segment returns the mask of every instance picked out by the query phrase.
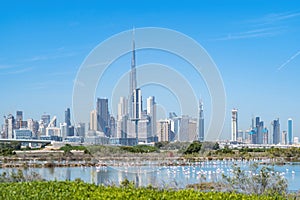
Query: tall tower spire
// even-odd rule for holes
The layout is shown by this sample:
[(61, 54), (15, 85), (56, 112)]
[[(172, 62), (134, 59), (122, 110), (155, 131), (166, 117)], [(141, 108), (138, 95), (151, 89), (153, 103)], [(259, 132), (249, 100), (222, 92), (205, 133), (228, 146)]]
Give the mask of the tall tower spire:
[(133, 116), (133, 108), (132, 108), (134, 92), (137, 88), (136, 73), (136, 67), (135, 50), (135, 30), (133, 27), (132, 38), (132, 51), (131, 68), (130, 75), (129, 92), (129, 117), (132, 118)]
[(130, 92), (133, 93), (133, 91), (137, 88), (136, 73), (136, 68), (135, 51), (135, 30), (133, 27), (132, 40), (132, 51), (131, 68), (131, 79), (130, 88)]

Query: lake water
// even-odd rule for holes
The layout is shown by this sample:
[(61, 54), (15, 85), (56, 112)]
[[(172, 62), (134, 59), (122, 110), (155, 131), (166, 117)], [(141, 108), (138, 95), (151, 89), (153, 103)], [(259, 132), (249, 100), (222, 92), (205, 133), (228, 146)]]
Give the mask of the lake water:
[[(86, 182), (98, 184), (111, 185), (113, 184), (118, 185), (122, 180), (127, 179), (135, 182), (136, 186), (144, 186), (151, 185), (158, 187), (184, 188), (186, 185), (206, 181), (217, 181), (222, 179), (222, 174), (229, 176), (232, 174), (232, 166), (235, 164), (243, 169), (248, 169), (250, 164), (249, 162), (235, 161), (236, 162), (214, 161), (194, 163), (183, 166), (158, 166), (155, 164), (146, 164), (143, 166), (131, 166), (135, 164), (125, 164), (121, 166), (79, 167), (66, 167), (44, 168), (29, 168), (24, 171), (25, 175), (27, 173), (35, 172), (39, 174), (44, 178), (48, 180), (75, 180), (77, 177)], [(291, 191), (296, 191), (300, 189), (300, 167), (299, 163), (293, 164), (269, 166), (272, 167), (288, 180), (288, 189)], [(0, 174), (4, 171), (8, 172), (13, 170), (17, 171), (17, 169), (12, 169), (6, 168), (4, 169), (0, 169)]]

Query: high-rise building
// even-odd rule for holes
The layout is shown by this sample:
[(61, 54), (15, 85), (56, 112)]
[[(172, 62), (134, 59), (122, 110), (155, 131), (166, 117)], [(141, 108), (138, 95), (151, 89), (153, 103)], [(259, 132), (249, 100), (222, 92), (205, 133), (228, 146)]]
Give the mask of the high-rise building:
[(78, 123), (76, 127), (76, 132), (75, 130), (76, 134), (75, 133), (76, 136), (85, 137), (85, 123)]
[(198, 126), (198, 140), (200, 141), (204, 141), (204, 116), (203, 107), (203, 103), (201, 100), (199, 103), (199, 109), (198, 113), (199, 111)]
[(9, 114), (6, 119), (6, 126), (5, 124), (6, 130), (6, 137), (7, 139), (11, 139), (13, 138), (13, 134), (15, 122), (14, 116), (11, 114)]
[(65, 122), (69, 127), (71, 124), (71, 119), (70, 108), (66, 108), (68, 109), (65, 111)]
[(65, 121), (64, 121), (67, 125), (67, 136), (70, 136), (70, 132), (71, 120), (70, 108), (67, 108), (65, 111)]
[(17, 129), (22, 128), (23, 124), (22, 126), (23, 116), (23, 111), (16, 111), (16, 116), (15, 121), (16, 125), (15, 128)]
[(287, 132), (286, 131), (282, 131), (282, 135), (281, 144), (285, 145), (288, 144), (287, 137)]
[(239, 142), (243, 142), (244, 140), (244, 131), (243, 130), (239, 130), (237, 136), (237, 141)]
[(97, 120), (98, 126), (97, 130), (104, 133), (106, 136), (108, 133), (109, 123), (110, 115), (108, 109), (108, 99), (104, 98), (98, 98), (97, 101), (97, 110), (98, 118)]
[(279, 144), (280, 142), (280, 127), (279, 118), (272, 121), (274, 122), (272, 122), (273, 128), (273, 144)]
[(128, 115), (128, 102), (126, 98), (124, 97), (120, 97), (120, 100), (118, 104), (118, 111), (117, 120), (123, 119), (122, 118), (123, 116)]
[(44, 114), (41, 116), (41, 120), (42, 120), (45, 127), (47, 127), (50, 122), (50, 115), (46, 114)]
[(263, 131), (264, 127), (264, 123), (263, 121), (259, 121), (257, 125), (256, 124), (257, 136), (257, 144), (263, 144), (264, 142), (264, 135)]
[(68, 128), (69, 128), (67, 124), (68, 123), (63, 122), (65, 123), (60, 123), (61, 136), (63, 139), (67, 137), (68, 135)]
[(174, 113), (170, 113), (169, 116), (171, 125), (171, 129), (172, 135), (171, 133), (170, 141), (172, 141), (179, 140), (180, 130), (180, 126), (181, 118), (179, 117), (173, 112)]
[(142, 107), (142, 94), (140, 89), (138, 88), (139, 89), (135, 89), (133, 94), (132, 111), (133, 111), (132, 114), (132, 119), (136, 120), (141, 119), (142, 115), (143, 108)]
[(39, 124), (38, 122), (33, 120), (34, 119), (28, 119), (27, 122), (27, 128), (32, 131), (33, 137), (38, 137)]
[(147, 98), (147, 114), (150, 118), (150, 133), (151, 137), (155, 136), (156, 134), (156, 126), (157, 122), (156, 117), (156, 106), (155, 97), (153, 96), (151, 96)]
[(263, 136), (263, 144), (268, 144), (269, 142), (269, 136), (268, 129), (266, 127), (262, 130)]
[(160, 142), (165, 141), (169, 141), (170, 139), (170, 133), (171, 125), (169, 120), (159, 120), (157, 123), (157, 129), (158, 141)]
[(132, 51), (131, 68), (130, 74), (129, 87), (129, 106), (129, 118), (136, 118), (133, 115), (134, 111), (133, 111), (134, 93), (137, 88), (136, 72), (136, 68), (135, 51), (135, 46), (134, 33), (134, 29), (133, 31), (133, 36)]
[(97, 127), (98, 122), (97, 118), (98, 118), (97, 110), (92, 110), (90, 114), (90, 125), (89, 129), (95, 131), (97, 131), (97, 129), (98, 125)]
[(232, 116), (231, 131), (231, 140), (233, 141), (237, 141), (238, 125), (238, 110), (236, 109), (232, 109)]
[(110, 123), (109, 127), (110, 137), (116, 137), (116, 121), (114, 117), (112, 116), (110, 116), (110, 120), (109, 125)]
[(289, 145), (293, 144), (293, 121), (290, 117), (288, 120), (288, 144), (291, 144)]

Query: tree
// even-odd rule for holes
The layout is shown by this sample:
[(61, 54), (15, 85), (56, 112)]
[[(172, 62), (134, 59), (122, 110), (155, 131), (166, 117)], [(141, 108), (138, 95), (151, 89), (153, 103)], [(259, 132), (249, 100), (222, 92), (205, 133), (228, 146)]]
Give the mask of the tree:
[(199, 153), (201, 149), (202, 145), (199, 141), (194, 141), (193, 143), (188, 146), (188, 147), (184, 152), (184, 154), (188, 154)]
[(259, 168), (258, 164), (254, 164), (250, 166), (250, 170), (243, 170), (239, 167), (233, 166), (233, 175), (228, 177), (223, 175), (223, 180), (226, 190), (242, 193), (251, 194), (272, 194), (270, 193), (285, 194), (287, 191), (287, 180), (281, 175), (273, 169), (265, 166)]

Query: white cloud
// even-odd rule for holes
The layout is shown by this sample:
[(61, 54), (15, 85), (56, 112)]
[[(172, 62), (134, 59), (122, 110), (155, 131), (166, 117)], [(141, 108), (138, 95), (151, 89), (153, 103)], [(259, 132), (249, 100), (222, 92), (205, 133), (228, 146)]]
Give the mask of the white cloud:
[(232, 33), (227, 34), (227, 36), (221, 37), (214, 40), (233, 40), (240, 39), (255, 38), (271, 36), (274, 36), (282, 32), (284, 30), (279, 29), (267, 28), (263, 28), (259, 29), (255, 29), (242, 32)]

